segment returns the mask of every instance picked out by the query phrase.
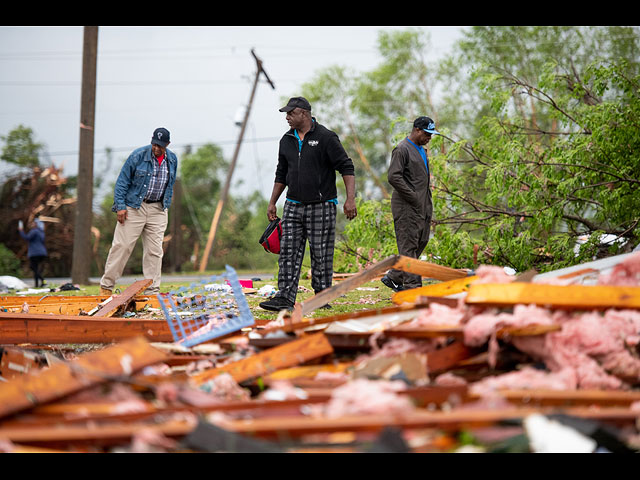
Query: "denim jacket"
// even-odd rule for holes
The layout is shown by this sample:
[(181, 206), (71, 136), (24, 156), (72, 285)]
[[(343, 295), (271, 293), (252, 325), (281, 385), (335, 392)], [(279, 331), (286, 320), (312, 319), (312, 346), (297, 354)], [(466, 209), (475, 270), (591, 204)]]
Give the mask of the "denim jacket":
[[(112, 211), (116, 212), (120, 210), (125, 210), (127, 206), (134, 208), (140, 208), (149, 184), (148, 179), (153, 173), (153, 166), (152, 161), (156, 161), (152, 155), (151, 144), (133, 151), (124, 164), (116, 181), (114, 192), (114, 203), (112, 207)], [(163, 198), (163, 209), (169, 209), (172, 200), (173, 188), (176, 179), (177, 171), (177, 157), (174, 153), (167, 149), (165, 159), (168, 163), (169, 177)]]

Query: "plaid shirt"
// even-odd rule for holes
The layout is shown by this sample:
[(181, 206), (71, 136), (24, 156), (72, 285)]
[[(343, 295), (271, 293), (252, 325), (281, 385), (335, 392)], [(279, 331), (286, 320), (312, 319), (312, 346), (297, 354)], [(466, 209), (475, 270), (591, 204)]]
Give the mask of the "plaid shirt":
[(168, 168), (166, 156), (165, 157), (160, 165), (159, 165), (156, 157), (152, 154), (153, 171), (146, 194), (144, 200), (149, 201), (160, 201), (162, 198), (168, 182)]

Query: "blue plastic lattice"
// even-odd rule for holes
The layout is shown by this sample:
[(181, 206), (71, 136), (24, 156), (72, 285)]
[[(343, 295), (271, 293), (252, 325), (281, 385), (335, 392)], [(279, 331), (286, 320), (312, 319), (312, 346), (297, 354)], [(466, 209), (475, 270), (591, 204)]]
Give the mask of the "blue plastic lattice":
[(224, 335), (254, 325), (254, 318), (251, 312), (236, 273), (234, 269), (227, 265), (224, 273), (204, 279), (197, 283), (193, 283), (188, 287), (183, 287), (167, 294), (158, 294), (157, 297), (173, 336), (174, 341), (184, 346), (189, 347)]

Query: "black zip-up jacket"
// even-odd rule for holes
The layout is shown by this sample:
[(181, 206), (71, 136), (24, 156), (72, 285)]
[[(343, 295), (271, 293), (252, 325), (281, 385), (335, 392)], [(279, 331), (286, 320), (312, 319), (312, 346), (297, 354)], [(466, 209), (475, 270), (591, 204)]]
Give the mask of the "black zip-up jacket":
[(298, 140), (295, 135), (294, 129), (290, 129), (280, 140), (278, 160), (275, 177), (275, 182), (287, 185), (287, 198), (303, 203), (317, 203), (337, 198), (336, 177), (336, 170), (343, 176), (355, 174), (353, 162), (344, 149), (336, 133), (317, 123), (314, 117), (311, 129), (304, 137), (301, 150), (298, 149)]

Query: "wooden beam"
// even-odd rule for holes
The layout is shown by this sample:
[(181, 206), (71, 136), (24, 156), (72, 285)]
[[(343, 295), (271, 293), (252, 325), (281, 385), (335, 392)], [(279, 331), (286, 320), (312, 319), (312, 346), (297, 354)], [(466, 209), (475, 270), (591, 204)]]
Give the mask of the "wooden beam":
[[(0, 307), (7, 307), (20, 306), (26, 304), (30, 306), (49, 304), (59, 304), (86, 303), (96, 305), (103, 302), (112, 296), (106, 295), (69, 295), (51, 294), (53, 295), (37, 296), (32, 295), (26, 296), (13, 295), (11, 296), (0, 296)], [(139, 295), (133, 298), (138, 303), (144, 302), (149, 303), (158, 308), (160, 308), (156, 295)]]
[(586, 310), (591, 309), (624, 308), (636, 309), (640, 307), (640, 287), (587, 285), (552, 285), (514, 282), (505, 284), (472, 284), (468, 290), (465, 302), (471, 305), (496, 306), (511, 306), (517, 304), (533, 304), (549, 308)]
[(371, 266), (359, 273), (333, 286), (302, 302), (302, 314), (306, 315), (318, 308), (330, 302), (363, 284), (368, 282), (390, 269), (396, 269), (444, 281), (467, 277), (469, 276), (468, 271), (464, 270), (455, 269), (399, 255), (393, 255)]
[(151, 432), (169, 437), (181, 437), (189, 433), (195, 428), (196, 424), (193, 419), (171, 420), (147, 423), (141, 422), (101, 425), (97, 426), (89, 424), (81, 425), (61, 425), (39, 426), (24, 428), (0, 428), (0, 435), (5, 439), (24, 445), (51, 446), (62, 448), (69, 446), (87, 445), (96, 446), (109, 446), (130, 443), (133, 436), (142, 431)]
[(277, 370), (302, 364), (309, 360), (333, 353), (333, 349), (324, 335), (319, 334), (306, 335), (297, 339), (221, 367), (207, 370), (190, 378), (197, 384), (201, 385), (223, 373), (228, 373), (239, 383), (249, 379), (267, 375)]
[[(385, 330), (384, 335), (388, 336), (419, 339), (419, 338), (452, 337), (459, 339), (463, 339), (464, 335), (464, 328), (460, 326), (437, 325), (423, 326), (409, 326), (402, 325)], [(510, 326), (499, 328), (496, 333), (498, 338), (522, 336), (540, 335), (560, 330), (561, 326), (557, 324), (545, 325), (539, 325), (534, 324), (520, 327)]]
[(110, 343), (137, 336), (143, 336), (151, 341), (160, 342), (173, 342), (173, 336), (165, 319), (109, 318), (98, 318), (83, 316), (20, 314), (0, 312), (0, 344), (18, 344), (22, 343), (45, 344), (68, 343)]
[(165, 354), (150, 346), (145, 339), (138, 337), (104, 349), (84, 354), (74, 361), (57, 363), (48, 368), (19, 377), (9, 382), (4, 383), (0, 382), (0, 418), (23, 410), (61, 398), (65, 396), (107, 381), (116, 376), (128, 376), (146, 366), (161, 362), (166, 358)]
[(585, 407), (572, 407), (561, 409), (553, 407), (524, 408), (509, 408), (476, 410), (466, 409), (454, 409), (446, 411), (430, 411), (422, 409), (401, 414), (347, 415), (335, 418), (289, 417), (278, 417), (232, 420), (224, 423), (223, 428), (238, 433), (269, 438), (286, 436), (293, 438), (311, 434), (339, 432), (377, 432), (390, 426), (402, 429), (415, 429), (434, 428), (451, 431), (492, 426), (506, 421), (523, 419), (532, 414), (565, 414), (587, 419), (606, 421), (612, 421), (634, 425), (638, 414), (629, 408), (616, 407), (597, 409)]
[(466, 270), (455, 269), (404, 256), (398, 256), (398, 259), (392, 268), (419, 275), (426, 278), (432, 278), (437, 280), (446, 281), (468, 277), (470, 272)]
[(124, 290), (125, 291), (120, 294), (113, 296), (102, 305), (99, 308), (92, 316), (95, 317), (111, 317), (120, 309), (125, 310), (134, 297), (138, 295), (154, 282), (152, 279), (143, 279), (135, 282)]
[(341, 282), (329, 288), (302, 302), (302, 315), (306, 315), (318, 308), (330, 302), (374, 278), (378, 275), (393, 267), (399, 258), (398, 256), (391, 256), (367, 268), (361, 272), (348, 279)]
[[(634, 403), (640, 401), (640, 392), (636, 391), (602, 390), (562, 390), (540, 389), (500, 389), (495, 392), (506, 400), (513, 403), (526, 404), (533, 406), (541, 405), (548, 406), (554, 405), (567, 406), (600, 406), (604, 407), (621, 406), (629, 406)], [(481, 399), (481, 395), (477, 395), (469, 392), (469, 400), (473, 401)]]
[(405, 303), (416, 303), (422, 296), (442, 297), (456, 294), (467, 291), (469, 286), (480, 277), (474, 275), (461, 278), (459, 278), (425, 286), (417, 288), (402, 291), (394, 293), (392, 297), (392, 303), (399, 305)]
[(292, 332), (298, 330), (302, 330), (314, 326), (356, 319), (363, 319), (412, 310), (416, 310), (416, 314), (418, 314), (417, 309), (427, 307), (427, 305), (401, 305), (399, 306), (392, 306), (375, 309), (370, 309), (354, 312), (314, 318), (303, 318), (301, 321), (293, 323), (286, 323), (282, 325), (265, 328), (259, 328), (254, 331), (264, 336), (264, 335), (277, 331)]

